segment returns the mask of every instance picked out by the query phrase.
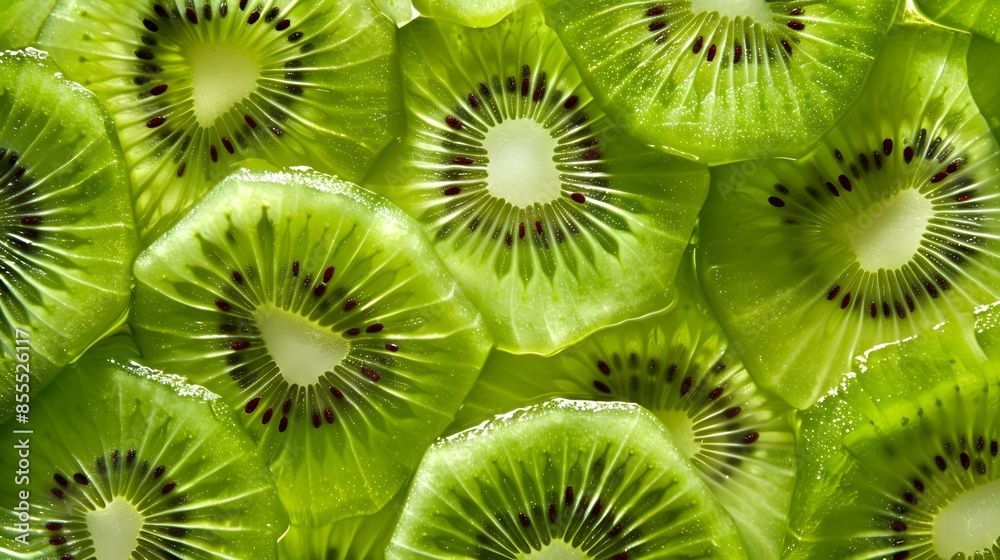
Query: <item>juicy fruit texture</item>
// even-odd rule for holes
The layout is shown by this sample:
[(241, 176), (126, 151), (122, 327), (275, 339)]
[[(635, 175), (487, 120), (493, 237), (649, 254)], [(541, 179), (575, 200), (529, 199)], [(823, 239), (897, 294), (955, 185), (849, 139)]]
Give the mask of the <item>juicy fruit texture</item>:
[(34, 42), (45, 19), (55, 4), (57, 0), (0, 0), (0, 51), (22, 49), (31, 46)]
[[(4, 537), (0, 549), (8, 559), (97, 558), (104, 560), (126, 560), (130, 558), (276, 558), (276, 542), (288, 524), (266, 466), (255, 456), (252, 445), (216, 395), (184, 382), (182, 377), (147, 368), (131, 360), (139, 354), (126, 335), (100, 344), (63, 372), (58, 381), (32, 403), (30, 427), (35, 436), (12, 433), (26, 426), (8, 423), (1, 434), (3, 447), (9, 450), (29, 439), (30, 474), (18, 482), (0, 485), (0, 497), (13, 507), (22, 501), (19, 492), (30, 492), (30, 511), (27, 532), (14, 526), (17, 516), (5, 516), (0, 533)], [(17, 471), (18, 452), (2, 453), (0, 464), (9, 473)], [(25, 545), (13, 538), (26, 532)]]
[(543, 0), (550, 25), (558, 31), (599, 102), (642, 141), (715, 164), (764, 157), (797, 157), (805, 154), (851, 105), (870, 70), (899, 4), (896, 0), (835, 1), (693, 0), (689, 2), (671, 1)]
[(529, 4), (532, 0), (416, 0), (414, 4), (418, 11), (423, 15), (438, 19), (446, 20), (472, 27), (489, 27), (498, 23), (504, 18), (522, 6)]
[(222, 395), (235, 410), (276, 476), (282, 501), (296, 524), (315, 526), (350, 516), (375, 513), (399, 490), (428, 444), (447, 426), (478, 374), (490, 344), (480, 318), (449, 277), (412, 220), (370, 192), (315, 172), (272, 173), (243, 171), (223, 181), (189, 216), (140, 255), (134, 268), (137, 280), (131, 321), (144, 356), (152, 363), (186, 372), (192, 380)]
[(383, 14), (388, 17), (398, 25), (402, 25), (412, 20), (414, 16), (414, 9), (411, 0), (373, 0), (375, 4)]
[(198, 2), (129, 0), (125, 2), (61, 0), (44, 26), (39, 41), (69, 76), (85, 85), (99, 96), (114, 117), (131, 172), (137, 223), (146, 244), (171, 226), (240, 161), (253, 157), (279, 165), (310, 165), (350, 180), (360, 180), (377, 153), (403, 129), (399, 77), (393, 62), (395, 54), (394, 26), (371, 3), (352, 0), (288, 1), (207, 0)]
[(992, 0), (915, 0), (916, 6), (930, 18), (947, 26), (973, 31), (996, 41), (1000, 41), (1000, 6)]
[(852, 357), (867, 349), (924, 332), (943, 321), (965, 315), (1000, 298), (1000, 263), (998, 259), (1000, 150), (965, 86), (965, 59), (969, 37), (930, 25), (908, 24), (895, 28), (858, 106), (827, 136), (813, 156), (799, 162), (772, 160), (735, 165), (714, 170), (715, 187), (702, 215), (700, 266), (707, 293), (731, 337), (746, 350), (740, 353), (757, 382), (774, 390), (796, 407), (807, 407), (836, 383), (840, 375), (853, 369)]
[(131, 263), (138, 246), (128, 196), (127, 175), (109, 118), (92, 95), (58, 74), (58, 70), (43, 53), (32, 49), (0, 54), (0, 197), (0, 372), (0, 421), (12, 411), (15, 386), (24, 391), (40, 391), (63, 366), (73, 360), (123, 316), (129, 299)]
[(802, 415), (801, 436), (803, 471), (813, 475), (800, 477), (796, 489), (793, 533), (800, 536), (787, 557), (793, 559), (824, 558), (879, 559), (950, 558), (961, 551), (967, 557), (994, 557), (1000, 526), (990, 513), (1000, 475), (998, 452), (1000, 397), (996, 362), (986, 363), (975, 346), (969, 346), (962, 330), (952, 326), (874, 351), (857, 377), (847, 379), (836, 395), (829, 396)]
[(983, 350), (988, 357), (1000, 363), (1000, 303), (995, 303), (979, 310), (976, 316), (975, 327), (976, 336), (978, 344)]
[(693, 278), (692, 263), (689, 258), (682, 266), (677, 304), (669, 311), (604, 329), (550, 357), (493, 352), (454, 422), (459, 427), (495, 414), (557, 396), (598, 400), (632, 401), (643, 406), (664, 423), (674, 443), (740, 527), (751, 558), (780, 558), (795, 474), (795, 447), (791, 428), (784, 418), (788, 408), (776, 398), (762, 393), (752, 382), (706, 305)]
[(975, 0), (971, 2), (960, 2), (948, 0), (917, 0), (916, 4), (927, 16), (940, 23), (975, 33), (970, 45), (967, 59), (970, 91), (983, 115), (986, 119), (996, 138), (1000, 139), (1000, 90), (997, 86), (1000, 81), (1000, 68), (996, 63), (1000, 53), (1000, 5), (987, 0)]
[(967, 59), (970, 91), (976, 103), (994, 134), (994, 137), (1000, 140), (1000, 90), (997, 86), (1000, 81), (1000, 68), (996, 63), (1000, 55), (1000, 45), (992, 40), (973, 35), (971, 42)]
[(632, 141), (596, 106), (554, 33), (543, 25), (538, 11), (529, 6), (489, 29), (479, 30), (419, 18), (400, 31), (400, 49), (405, 77), (411, 132), (400, 156), (384, 158), (366, 182), (421, 221), (459, 284), (481, 311), (501, 347), (516, 352), (551, 352), (601, 326), (665, 308), (670, 302), (671, 282), (707, 190), (705, 167), (675, 159)]
[(612, 558), (616, 560), (674, 558), (745, 558), (736, 528), (729, 517), (670, 442), (670, 438), (656, 418), (635, 404), (557, 400), (535, 407), (519, 410), (435, 444), (426, 454), (412, 484), (400, 520), (387, 553), (388, 559), (443, 558)]
[(401, 491), (396, 497), (375, 514), (344, 519), (319, 527), (292, 526), (280, 542), (278, 551), (280, 560), (384, 560), (386, 549), (396, 522), (402, 509), (405, 492)]

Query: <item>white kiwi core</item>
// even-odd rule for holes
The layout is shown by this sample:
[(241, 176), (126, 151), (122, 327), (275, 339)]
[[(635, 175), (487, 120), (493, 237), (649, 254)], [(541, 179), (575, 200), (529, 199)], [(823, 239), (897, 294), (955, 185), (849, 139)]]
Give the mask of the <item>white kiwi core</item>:
[(338, 334), (323, 328), (298, 314), (274, 307), (263, 307), (257, 311), (256, 321), (268, 352), (273, 359), (284, 379), (291, 385), (308, 386), (317, 382), (323, 374), (344, 360), (350, 351), (350, 343)]
[(505, 120), (489, 130), (483, 142), (488, 154), (487, 175), (488, 192), (493, 195), (521, 208), (552, 202), (561, 196), (560, 173), (553, 158), (559, 143), (544, 126), (531, 119)]
[(544, 546), (539, 550), (520, 555), (517, 558), (521, 560), (589, 560), (591, 557), (581, 550), (562, 540), (553, 540), (548, 545)]
[(864, 271), (875, 272), (881, 269), (897, 269), (910, 261), (920, 247), (923, 236), (934, 214), (932, 202), (914, 189), (908, 189), (881, 200), (876, 200), (855, 217), (844, 224), (844, 232), (847, 243), (854, 250), (858, 263)]
[(691, 0), (691, 9), (695, 12), (718, 12), (722, 18), (736, 19), (737, 17), (762, 22), (770, 21), (772, 14), (766, 3), (762, 0)]
[(194, 43), (187, 48), (186, 57), (191, 67), (193, 108), (198, 123), (203, 127), (209, 127), (221, 116), (230, 110), (235, 104), (249, 96), (254, 91), (260, 72), (260, 65), (249, 58), (239, 49), (228, 45), (205, 43)]
[(932, 532), (933, 548), (940, 558), (951, 558), (961, 552), (968, 558), (973, 558), (977, 552), (991, 549), (1000, 537), (1000, 480), (996, 480), (965, 492), (945, 506), (935, 517)]
[(95, 557), (101, 560), (130, 560), (133, 551), (137, 546), (140, 533), (143, 523), (143, 517), (134, 506), (122, 497), (116, 497), (103, 508), (85, 513), (86, 526), (93, 543)]
[(656, 416), (662, 421), (672, 436), (672, 440), (680, 452), (687, 458), (692, 458), (701, 450), (701, 446), (694, 433), (693, 422), (687, 414), (682, 411), (672, 410), (660, 410), (655, 412)]

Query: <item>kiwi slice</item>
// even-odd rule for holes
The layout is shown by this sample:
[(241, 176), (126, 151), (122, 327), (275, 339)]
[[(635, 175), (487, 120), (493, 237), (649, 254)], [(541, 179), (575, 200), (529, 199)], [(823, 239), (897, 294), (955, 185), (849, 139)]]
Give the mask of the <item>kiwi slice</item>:
[(254, 157), (278, 165), (309, 165), (351, 180), (360, 180), (377, 153), (402, 130), (402, 110), (393, 25), (368, 1), (346, 0), (291, 1), (255, 0), (103, 0), (88, 2), (60, 0), (43, 28), (39, 40), (68, 75), (98, 94), (113, 116), (132, 175), (134, 204), (141, 237), (148, 243), (172, 225), (239, 161)]
[(529, 5), (490, 29), (477, 30), (442, 21), (417, 19), (400, 30), (400, 51), (405, 77), (410, 133), (404, 146), (386, 156), (365, 182), (421, 221), (440, 255), (472, 301), (479, 307), (502, 348), (517, 352), (550, 353), (602, 326), (666, 308), (670, 300), (671, 283), (707, 190), (707, 172), (703, 166), (673, 158), (632, 141), (595, 104), (554, 33), (544, 25), (538, 9)]
[(57, 0), (0, 0), (0, 52), (7, 50), (22, 49), (33, 45), (44, 21), (54, 6)]
[[(970, 92), (997, 138), (1000, 139), (1000, 92), (996, 86), (1000, 81), (1000, 69), (995, 62), (1000, 55), (1000, 6), (988, 1), (954, 2), (939, 0), (919, 0), (915, 3), (922, 9), (923, 13), (940, 23), (966, 30), (974, 33), (968, 52), (967, 60)], [(911, 9), (908, 16), (912, 18), (922, 17)]]
[(852, 358), (869, 348), (924, 332), (947, 319), (969, 316), (977, 306), (1000, 300), (999, 196), (1000, 149), (967, 89), (965, 59), (970, 36), (930, 25), (910, 23), (895, 28), (858, 106), (826, 136), (816, 152), (803, 161), (765, 160), (713, 169), (714, 188), (701, 217), (700, 264), (706, 290), (729, 335), (747, 351), (740, 352), (755, 379), (799, 408), (807, 407), (853, 368)]
[(718, 0), (665, 1), (587, 0), (542, 0), (550, 25), (558, 31), (599, 102), (641, 141), (715, 164), (766, 157), (799, 157), (806, 154), (855, 101), (901, 3), (896, 0), (875, 0), (860, 7), (851, 0), (728, 1)]
[(978, 345), (982, 348), (986, 355), (1000, 363), (1000, 302), (984, 307), (977, 310), (975, 326), (976, 337)]
[(759, 390), (729, 346), (728, 340), (710, 313), (695, 281), (690, 257), (681, 267), (677, 304), (666, 312), (603, 329), (550, 357), (493, 352), (454, 423), (460, 427), (494, 414), (556, 396), (597, 400), (631, 401), (643, 406), (663, 422), (679, 450), (737, 522), (752, 558), (780, 558), (795, 474), (795, 441), (785, 415), (788, 411), (782, 401)]
[(518, 8), (532, 2), (529, 0), (416, 0), (413, 4), (422, 15), (446, 20), (473, 27), (489, 27), (495, 25)]
[(388, 17), (400, 27), (413, 19), (415, 15), (413, 6), (410, 0), (373, 0), (376, 6)]
[(970, 91), (976, 103), (994, 134), (994, 137), (1000, 140), (1000, 91), (996, 86), (1000, 81), (1000, 67), (995, 63), (1000, 55), (1000, 44), (992, 40), (976, 35), (972, 37), (967, 59)]
[(863, 371), (845, 382), (842, 389), (802, 415), (803, 470), (796, 492), (793, 533), (800, 535), (787, 558), (915, 559), (920, 558), (994, 558), (1000, 551), (996, 543), (1000, 526), (989, 513), (996, 501), (1000, 464), (997, 441), (1000, 436), (1000, 388), (996, 374), (998, 363), (983, 362), (978, 350), (936, 331), (871, 353)]
[(390, 502), (375, 514), (348, 518), (318, 527), (299, 526), (293, 525), (279, 543), (279, 560), (384, 560), (386, 548), (402, 508), (405, 492), (401, 491)]
[(449, 424), (483, 365), (490, 343), (479, 315), (461, 294), (413, 221), (386, 201), (358, 187), (309, 170), (280, 173), (242, 171), (226, 179), (178, 225), (139, 255), (135, 268), (137, 282), (130, 320), (140, 347), (151, 363), (185, 372), (194, 381), (221, 395), (236, 411), (277, 478), (280, 495), (295, 524), (314, 526), (352, 516), (376, 513), (402, 487), (426, 447)]
[(0, 396), (0, 421), (12, 412), (15, 391), (21, 395), (41, 390), (62, 367), (79, 356), (85, 349), (122, 319), (130, 296), (131, 266), (138, 244), (129, 201), (127, 172), (111, 122), (94, 95), (59, 75), (59, 69), (39, 50), (0, 52), (0, 220)]
[(957, 28), (973, 31), (996, 41), (1000, 41), (1000, 5), (992, 0), (914, 0), (916, 7), (929, 18), (946, 25)]
[(654, 416), (635, 404), (558, 400), (513, 412), (435, 444), (425, 456), (414, 478), (399, 522), (386, 555), (390, 559), (443, 558), (505, 559), (528, 558), (622, 560), (672, 558), (747, 558), (732, 520), (672, 444), (668, 433)]
[(182, 559), (277, 558), (276, 541), (289, 525), (269, 472), (219, 397), (178, 377), (133, 362), (138, 353), (128, 336), (116, 336), (96, 347), (62, 373), (58, 381), (32, 403), (29, 425), (8, 423), (0, 433), (4, 453), (0, 455), (0, 466), (13, 478), (0, 485), (0, 495), (12, 515), (4, 515), (0, 548), (6, 558), (126, 560), (132, 558)]

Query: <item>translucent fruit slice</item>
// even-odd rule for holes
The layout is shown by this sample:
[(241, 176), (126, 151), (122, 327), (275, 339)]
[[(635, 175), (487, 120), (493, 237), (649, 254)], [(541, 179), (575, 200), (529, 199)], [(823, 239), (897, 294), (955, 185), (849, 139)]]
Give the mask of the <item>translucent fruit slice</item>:
[(663, 422), (680, 451), (736, 521), (753, 559), (780, 558), (795, 475), (795, 444), (791, 428), (785, 418), (787, 407), (782, 401), (759, 390), (729, 346), (728, 340), (711, 314), (693, 278), (693, 263), (689, 257), (681, 267), (677, 304), (669, 311), (601, 330), (551, 357), (493, 352), (454, 423), (461, 427), (501, 412), (556, 396), (597, 400), (631, 401), (643, 406)]
[(915, 5), (926, 15), (937, 22), (956, 28), (969, 30), (995, 41), (1000, 41), (1000, 5), (992, 0), (915, 0)]
[(375, 514), (348, 518), (318, 527), (299, 526), (293, 525), (279, 543), (279, 560), (384, 560), (386, 549), (402, 508), (405, 491), (401, 491), (390, 502)]
[(385, 15), (398, 25), (403, 25), (413, 19), (414, 15), (414, 9), (410, 0), (373, 0), (375, 4), (379, 9)]
[(129, 201), (127, 171), (109, 118), (93, 95), (60, 75), (59, 70), (42, 52), (30, 50), (0, 53), (0, 373), (0, 421), (13, 411), (14, 392), (40, 391), (59, 371), (123, 318), (129, 299), (132, 261), (137, 250), (137, 240)]
[(989, 39), (977, 35), (972, 37), (967, 59), (970, 91), (976, 103), (994, 134), (994, 137), (1000, 140), (1000, 90), (997, 86), (1000, 81), (1000, 67), (996, 63), (1000, 55), (1000, 44)]
[(0, 0), (0, 51), (21, 49), (34, 45), (41, 27), (54, 6), (57, 0)]
[(700, 267), (709, 297), (755, 379), (799, 408), (808, 406), (853, 368), (852, 358), (869, 348), (924, 332), (947, 319), (963, 317), (970, 323), (973, 308), (1000, 300), (1000, 149), (968, 92), (964, 61), (970, 37), (934, 26), (908, 23), (894, 30), (859, 104), (825, 139), (815, 154), (799, 162), (772, 160), (723, 167), (713, 171), (714, 188), (702, 216)]
[(309, 165), (353, 181), (361, 179), (377, 153), (402, 131), (401, 89), (395, 64), (395, 26), (369, 2), (352, 0), (287, 1), (207, 0), (105, 0), (83, 3), (72, 0), (60, 0), (38, 39), (68, 75), (96, 93), (112, 113), (131, 170), (136, 217), (143, 240), (148, 243), (172, 225), (240, 161), (253, 157), (278, 165)]
[(598, 108), (553, 32), (543, 25), (539, 11), (528, 6), (491, 28), (478, 30), (420, 18), (403, 28), (400, 39), (411, 131), (400, 154), (385, 158), (367, 179), (367, 185), (381, 192), (421, 221), (457, 281), (482, 312), (502, 348), (516, 352), (550, 353), (604, 325), (665, 308), (670, 301), (671, 283), (707, 190), (705, 167), (662, 154), (630, 139)]
[(415, 0), (414, 5), (422, 15), (446, 20), (473, 27), (488, 27), (496, 24), (520, 7), (529, 4), (532, 0)]
[(798, 538), (787, 559), (833, 558), (867, 559), (966, 558), (994, 558), (1000, 522), (989, 513), (996, 501), (1000, 475), (997, 440), (1000, 436), (1000, 386), (995, 375), (996, 367), (985, 363), (960, 341), (932, 333), (874, 352), (866, 370), (846, 384), (840, 394), (826, 398), (803, 415), (801, 438), (805, 469), (815, 475), (800, 477), (795, 503), (799, 505), (792, 531)]
[(412, 484), (400, 520), (387, 553), (388, 559), (455, 558), (665, 559), (670, 558), (747, 558), (732, 520), (670, 442), (670, 436), (654, 416), (635, 404), (559, 400), (519, 410), (435, 444), (426, 454)]
[(804, 155), (852, 104), (870, 70), (900, 3), (896, 0), (874, 0), (859, 10), (858, 3), (845, 0), (823, 1), (706, 0), (676, 1), (543, 0), (549, 22), (559, 33), (601, 105), (640, 140), (713, 164), (768, 157), (796, 157)]
[(57, 382), (31, 403), (30, 424), (8, 423), (0, 433), (3, 449), (0, 465), (12, 478), (0, 486), (0, 498), (17, 513), (3, 516), (0, 549), (5, 558), (126, 560), (133, 558), (276, 559), (276, 541), (289, 525), (269, 472), (219, 397), (178, 377), (134, 363), (138, 353), (127, 335), (101, 343), (63, 373)]
[(227, 178), (177, 226), (141, 254), (135, 268), (137, 283), (131, 320), (141, 349), (150, 362), (184, 372), (194, 381), (220, 394), (235, 409), (277, 478), (280, 495), (295, 524), (316, 526), (346, 517), (373, 513), (386, 504), (403, 484), (428, 444), (448, 425), (479, 372), (491, 344), (480, 317), (454, 284), (415, 224), (398, 209), (368, 191), (315, 172), (266, 173), (246, 171)]

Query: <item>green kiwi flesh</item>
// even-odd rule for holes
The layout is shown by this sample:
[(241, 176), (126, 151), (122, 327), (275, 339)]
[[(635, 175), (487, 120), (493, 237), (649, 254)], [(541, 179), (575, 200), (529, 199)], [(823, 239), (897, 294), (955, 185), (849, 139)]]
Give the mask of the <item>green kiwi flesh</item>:
[(795, 475), (795, 449), (792, 431), (785, 417), (787, 406), (780, 400), (759, 390), (737, 358), (694, 281), (693, 262), (687, 257), (680, 270), (677, 302), (669, 311), (603, 329), (552, 356), (516, 355), (494, 350), (453, 424), (462, 427), (503, 411), (536, 403), (554, 396), (606, 401), (629, 401), (642, 405), (664, 423), (682, 454), (737, 522), (751, 558), (780, 558)]
[(472, 27), (489, 27), (496, 24), (520, 7), (529, 4), (532, 0), (415, 0), (414, 5), (422, 15), (434, 18), (446, 20)]
[(295, 524), (313, 526), (378, 511), (403, 485), (425, 449), (450, 422), (484, 363), (491, 342), (479, 315), (455, 285), (414, 221), (383, 199), (356, 186), (313, 171), (270, 172), (242, 171), (224, 180), (184, 220), (139, 255), (134, 269), (137, 282), (130, 321), (143, 354), (152, 364), (185, 372), (194, 381), (221, 395), (236, 411), (277, 478), (280, 496)]
[(1000, 526), (990, 514), (1000, 476), (997, 442), (1000, 436), (1000, 397), (997, 373), (1000, 362), (986, 362), (977, 347), (970, 345), (963, 329), (948, 325), (940, 331), (926, 334), (870, 352), (857, 375), (846, 378), (838, 390), (801, 415), (800, 438), (802, 463), (794, 500), (792, 534), (797, 535), (786, 557), (792, 560), (818, 558), (881, 559), (996, 558), (1000, 551), (995, 543)]
[(671, 443), (669, 434), (654, 416), (635, 404), (556, 400), (530, 408), (518, 410), (434, 444), (424, 457), (411, 486), (399, 522), (386, 555), (387, 559), (452, 558), (500, 559), (539, 558), (622, 560), (672, 558), (747, 558), (733, 521)]
[[(996, 63), (1000, 53), (1000, 5), (986, 0), (975, 0), (971, 2), (960, 2), (945, 0), (919, 0), (915, 3), (927, 16), (940, 23), (974, 33), (968, 53), (967, 59), (970, 91), (996, 138), (1000, 139), (1000, 91), (996, 86), (1000, 81), (1000, 70)], [(915, 14), (909, 14), (913, 17), (921, 17)]]
[(709, 298), (734, 342), (749, 350), (741, 355), (758, 383), (771, 389), (800, 409), (810, 405), (853, 368), (853, 357), (877, 345), (910, 337), (1000, 298), (1000, 196), (1000, 149), (968, 91), (965, 60), (970, 36), (931, 25), (912, 23), (895, 27), (858, 105), (826, 136), (817, 151), (803, 161), (760, 160), (713, 169), (714, 187), (702, 215), (699, 265)]
[(465, 292), (483, 313), (501, 348), (515, 352), (550, 353), (602, 326), (666, 308), (670, 301), (671, 282), (707, 191), (707, 174), (704, 166), (668, 156), (631, 140), (597, 107), (554, 33), (543, 24), (540, 12), (529, 5), (492, 27), (480, 30), (420, 17), (399, 31), (410, 131), (405, 145), (379, 162), (365, 183), (417, 218)]
[(59, 69), (39, 50), (0, 52), (0, 268), (0, 409), (0, 421), (13, 411), (14, 393), (38, 392), (65, 366), (123, 318), (129, 300), (132, 262), (138, 246), (129, 200), (127, 171), (110, 119), (92, 94), (59, 75)]
[(760, 157), (799, 157), (805, 155), (850, 107), (867, 76), (900, 4), (897, 0), (873, 0), (861, 3), (847, 0), (822, 1), (708, 1), (542, 0), (549, 24), (558, 31), (599, 102), (641, 140), (714, 165)]
[(975, 331), (978, 344), (983, 350), (988, 357), (1000, 363), (1000, 302), (981, 308), (977, 310), (975, 322)]
[(33, 45), (43, 23), (55, 4), (57, 0), (0, 0), (0, 51), (22, 49)]
[(402, 508), (405, 492), (401, 491), (390, 502), (375, 514), (348, 518), (318, 527), (299, 526), (293, 525), (279, 543), (279, 560), (384, 560), (386, 548)]
[(399, 26), (403, 25), (410, 21), (414, 18), (414, 9), (410, 0), (373, 0), (375, 4), (381, 12)]
[(276, 541), (289, 526), (269, 472), (219, 396), (186, 382), (182, 377), (147, 368), (134, 361), (139, 354), (126, 334), (101, 343), (61, 374), (59, 380), (32, 402), (30, 425), (7, 423), (0, 436), (4, 450), (0, 465), (12, 478), (0, 486), (0, 496), (16, 514), (3, 516), (0, 549), (5, 558), (127, 560), (131, 558), (184, 559), (277, 558)]
[(914, 0), (915, 4), (923, 14), (937, 22), (953, 27), (972, 31), (995, 41), (1000, 41), (1000, 5), (992, 0)]
[(346, 0), (253, 0), (153, 0), (101, 1), (60, 0), (42, 30), (39, 41), (66, 73), (96, 93), (113, 115), (132, 175), (134, 204), (141, 237), (147, 244), (175, 222), (239, 162), (253, 157), (278, 165), (310, 165), (348, 180), (360, 180), (379, 151), (403, 130), (399, 76), (395, 64), (395, 26), (368, 1)]

